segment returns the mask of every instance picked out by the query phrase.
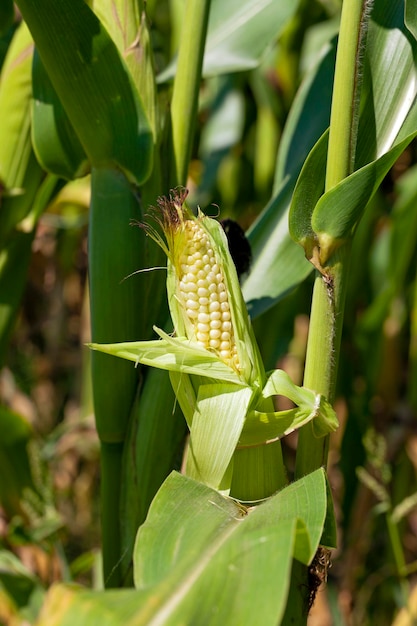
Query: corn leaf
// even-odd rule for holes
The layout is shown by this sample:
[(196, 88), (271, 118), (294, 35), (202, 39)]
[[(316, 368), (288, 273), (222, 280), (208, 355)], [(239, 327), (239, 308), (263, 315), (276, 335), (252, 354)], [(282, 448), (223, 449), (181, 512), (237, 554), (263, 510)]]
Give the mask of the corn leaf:
[(227, 488), (222, 481), (234, 452), (243, 427), (248, 409), (253, 393), (249, 387), (239, 387), (235, 385), (217, 384), (208, 384), (199, 386), (196, 406), (192, 422), (190, 438), (190, 445), (187, 457), (187, 475), (217, 489), (222, 485), (223, 490)]
[(33, 42), (30, 32), (23, 22), (18, 28), (9, 47), (2, 69), (0, 88), (0, 127), (1, 131), (0, 152), (0, 180), (7, 191), (21, 190), (31, 152), (30, 137), (30, 100), (32, 95), (31, 70), (33, 51)]
[[(263, 55), (270, 45), (276, 40), (288, 21), (294, 14), (299, 4), (294, 0), (289, 0), (283, 4), (272, 0), (230, 0), (226, 4), (220, 0), (212, 0), (203, 67), (203, 76), (208, 76), (246, 70), (257, 67)], [(158, 76), (158, 82), (163, 82), (170, 79), (174, 76), (176, 68), (176, 59)]]
[[(214, 619), (225, 626), (251, 626), (259, 622), (264, 626), (276, 626), (284, 614), (293, 555), (305, 564), (311, 562), (322, 536), (325, 523), (329, 530), (325, 535), (328, 546), (334, 542), (334, 520), (329, 514), (331, 502), (324, 470), (320, 469), (287, 487), (264, 503), (249, 511), (231, 499), (222, 497), (217, 491), (176, 473), (171, 474), (156, 495), (145, 523), (139, 531), (135, 547), (134, 561), (136, 590), (95, 592), (68, 585), (54, 585), (48, 593), (39, 618), (41, 624), (56, 623), (65, 626), (96, 624), (103, 626), (117, 626), (128, 623), (137, 626), (192, 624), (209, 623)], [(253, 602), (253, 589), (257, 589), (257, 601)]]
[(70, 3), (65, 0), (20, 0), (18, 5), (36, 41), (37, 48), (53, 85), (93, 167), (120, 167), (129, 179), (141, 184), (149, 175), (152, 161), (152, 134), (138, 94), (125, 65), (114, 43), (99, 20), (83, 0), (74, 0)]
[(198, 375), (215, 379), (226, 382), (231, 382), (237, 385), (245, 385), (244, 381), (239, 378), (237, 374), (215, 355), (196, 344), (183, 337), (173, 338), (166, 335), (158, 328), (158, 333), (163, 335), (164, 339), (141, 342), (131, 342), (111, 344), (99, 344), (93, 343), (88, 345), (93, 349), (122, 358), (133, 361), (134, 363), (148, 365), (175, 372)]
[(35, 51), (32, 70), (33, 99), (32, 108), (32, 140), (37, 159), (44, 169), (58, 176), (68, 179), (84, 176), (89, 170), (89, 165), (87, 157), (58, 97), (38, 53)]
[[(334, 47), (306, 79), (300, 90), (284, 131), (277, 168), (274, 197), (249, 232), (254, 256), (252, 271), (242, 286), (251, 316), (256, 316), (272, 306), (310, 273), (311, 269), (301, 254), (291, 250), (285, 213), (288, 208), (294, 183), (293, 176), (304, 160), (308, 151), (324, 130), (330, 107)], [(416, 105), (414, 98), (417, 82), (415, 78), (415, 41), (411, 39), (407, 29), (413, 29), (413, 11), (407, 8), (407, 28), (404, 24), (404, 3), (400, 0), (381, 0), (374, 5), (367, 38), (363, 66), (363, 101), (361, 110), (356, 160), (356, 169), (374, 161), (417, 130)], [(304, 185), (311, 190), (311, 181), (302, 180), (307, 171), (300, 176), (295, 192), (301, 210), (295, 208), (295, 198), (291, 209), (290, 230), (297, 242), (307, 243), (307, 254), (310, 255), (312, 227), (310, 218), (317, 202), (310, 202), (309, 197), (303, 194), (299, 185)], [(322, 180), (324, 189), (324, 169), (320, 174), (322, 154), (316, 155), (320, 162), (309, 164), (309, 177), (314, 167), (319, 173), (313, 188), (319, 186), (318, 181)], [(338, 219), (346, 200), (338, 198)], [(310, 115), (313, 107), (308, 104), (318, 97), (320, 102), (314, 106), (314, 119)], [(320, 230), (325, 222), (323, 213), (320, 217)], [(351, 211), (351, 216), (356, 218), (355, 209)], [(330, 212), (326, 210), (327, 219), (331, 219)]]

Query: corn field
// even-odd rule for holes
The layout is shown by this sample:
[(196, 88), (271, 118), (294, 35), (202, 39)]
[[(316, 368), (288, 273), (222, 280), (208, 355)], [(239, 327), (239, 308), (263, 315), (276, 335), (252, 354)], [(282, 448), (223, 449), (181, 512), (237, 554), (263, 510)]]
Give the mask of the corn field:
[(417, 150), (417, 12), (413, 0), (20, 0), (0, 0), (0, 624), (15, 626), (164, 625), (263, 626), (411, 626), (417, 620)]

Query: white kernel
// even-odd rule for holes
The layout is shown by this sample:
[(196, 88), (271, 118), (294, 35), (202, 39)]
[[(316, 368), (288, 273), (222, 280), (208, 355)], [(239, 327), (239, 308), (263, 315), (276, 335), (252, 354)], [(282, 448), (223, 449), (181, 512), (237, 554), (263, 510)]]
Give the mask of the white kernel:
[(206, 346), (206, 342), (204, 341), (197, 341), (197, 344), (202, 347), (205, 348)]
[(230, 351), (231, 350), (223, 349), (225, 350), (220, 350), (219, 355), (221, 358), (226, 359), (230, 359), (231, 356)]
[(197, 283), (197, 287), (200, 288), (208, 289), (208, 283), (206, 279), (204, 278), (200, 279), (198, 279)]
[(205, 333), (201, 332), (197, 332), (197, 340), (203, 344), (204, 346), (207, 344), (208, 340), (208, 335)]
[(222, 324), (223, 330), (224, 331), (231, 331), (232, 326), (230, 321), (223, 321), (223, 326)]
[(226, 350), (230, 351), (230, 342), (228, 341), (221, 341), (220, 346), (220, 350)]
[(226, 302), (228, 298), (227, 295), (227, 293), (225, 291), (218, 293), (220, 302)]
[(205, 264), (209, 263), (210, 257), (206, 254), (205, 253), (202, 257), (202, 260), (204, 264)]
[(231, 318), (230, 313), (229, 311), (224, 311), (222, 314), (222, 320), (225, 322), (230, 321)]
[(197, 270), (201, 270), (203, 266), (203, 261), (200, 259), (196, 259), (194, 262), (194, 264), (197, 269)]
[(221, 333), (221, 331), (217, 329), (210, 329), (209, 334), (210, 339), (220, 339)]
[(212, 318), (210, 321), (210, 328), (213, 329), (221, 329), (222, 325), (222, 324), (221, 320), (217, 319), (213, 320)]
[(186, 308), (188, 309), (197, 310), (199, 309), (199, 305), (198, 302), (195, 301), (190, 298), (188, 298), (186, 304)]
[[(221, 340), (224, 341), (230, 341), (230, 332), (225, 331), (223, 330), (222, 334), (221, 335)], [(224, 328), (224, 324), (223, 323), (223, 328)]]
[(206, 313), (200, 311), (198, 314), (198, 322), (205, 324), (208, 324), (210, 321), (210, 316)]
[(208, 246), (206, 251), (208, 256), (210, 257), (214, 257), (214, 253), (212, 249), (209, 247)]
[(218, 287), (218, 291), (221, 292), (225, 292), (226, 290), (226, 288), (223, 282), (219, 282)]
[(216, 292), (217, 292), (217, 285), (214, 283), (210, 283), (212, 284), (209, 284), (208, 288), (211, 293)]
[(219, 339), (210, 339), (209, 344), (209, 346), (213, 348), (218, 349), (220, 345), (220, 343)]
[[(209, 307), (209, 311), (212, 312), (218, 311), (220, 308), (220, 303), (216, 301), (214, 301), (210, 303)], [(187, 305), (188, 307), (188, 302)]]
[[(186, 275), (184, 277), (185, 282), (189, 283), (191, 282), (195, 284), (195, 273), (191, 273), (189, 270)], [(190, 270), (190, 268), (187, 269)]]
[(209, 265), (208, 263), (204, 265), (204, 268), (203, 268), (207, 275), (208, 274), (210, 273), (212, 269), (210, 263)]
[(188, 318), (193, 319), (197, 318), (198, 314), (198, 312), (196, 310), (188, 309), (187, 308), (186, 313), (188, 317)]
[(198, 302), (198, 296), (196, 292), (191, 290), (186, 293), (186, 299), (191, 301)]
[(209, 294), (208, 289), (204, 287), (197, 287), (197, 295), (200, 297), (205, 297), (207, 298)]
[(216, 283), (220, 284), (219, 283), (223, 280), (223, 277), (221, 273), (219, 271), (217, 274), (216, 272), (215, 279)]
[(221, 310), (225, 312), (230, 310), (229, 304), (226, 300), (226, 302), (222, 302), (220, 305)]
[(210, 272), (207, 273), (207, 279), (210, 285), (214, 283), (217, 291), (217, 284), (216, 277), (214, 273), (210, 271)]
[(206, 308), (208, 306), (209, 302), (208, 298), (204, 297), (200, 297), (199, 300), (200, 307), (202, 307)]
[(219, 299), (217, 292), (212, 292), (210, 295), (210, 299), (213, 303), (213, 301), (218, 301)]
[(209, 324), (198, 322), (197, 327), (197, 331), (201, 333), (209, 333), (210, 329), (210, 328)]
[(211, 267), (212, 271), (216, 274), (219, 274), (220, 270), (219, 266), (216, 262), (212, 267), (212, 269)]
[(217, 320), (221, 320), (221, 317), (222, 315), (220, 311), (214, 311), (210, 313), (210, 319), (213, 321)]

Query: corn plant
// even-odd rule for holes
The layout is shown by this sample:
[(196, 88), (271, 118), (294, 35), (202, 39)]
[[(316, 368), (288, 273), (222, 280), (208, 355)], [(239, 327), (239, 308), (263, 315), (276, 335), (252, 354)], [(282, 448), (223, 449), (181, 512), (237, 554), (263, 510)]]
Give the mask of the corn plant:
[[(258, 129), (276, 132), (266, 85), (256, 68), (268, 58), (268, 48), (279, 37), (290, 58), (312, 9), (308, 1), (231, 2), (186, 0), (182, 13), (170, 2), (171, 13), (181, 17), (178, 55), (158, 73), (155, 69), (158, 53), (150, 24), (157, 19), (158, 3), (67, 0), (18, 0), (23, 21), (16, 27), (12, 2), (4, 3), (0, 26), (10, 39), (0, 81), (0, 176), (2, 188), (0, 285), (8, 300), (0, 310), (0, 353), (3, 357), (24, 288), (31, 243), (39, 217), (67, 180), (91, 176), (89, 227), (89, 286), (91, 317), (91, 365), (95, 417), (101, 452), (101, 505), (104, 592), (59, 585), (47, 593), (38, 623), (170, 624), (188, 623), (249, 624), (304, 624), (318, 584), (327, 577), (330, 548), (336, 547), (335, 519), (327, 474), (329, 439), (338, 422), (334, 411), (343, 322), (353, 278), (360, 276), (373, 201), (385, 176), (416, 135), (416, 15), (411, 3), (398, 0), (343, 0), (337, 37), (329, 40), (294, 97), (282, 76), (282, 106), (292, 102), (279, 143), (277, 159), (259, 159), (255, 180), (260, 189), (275, 167), (272, 196), (246, 234), (252, 245), (253, 265), (241, 284), (220, 221), (209, 217), (205, 202), (193, 211), (186, 202), (196, 141), (201, 143), (207, 173), (194, 196), (194, 204), (207, 193), (211, 162), (216, 161), (221, 190), (220, 157), (231, 136), (213, 139), (209, 130), (227, 119), (232, 131), (238, 133), (236, 119), (231, 120), (222, 104), (238, 103), (228, 74), (250, 72), (250, 84), (259, 106)], [(303, 379), (296, 381), (276, 365), (278, 343), (292, 315), (287, 294), (304, 286), (314, 272), (309, 331)], [(397, 526), (401, 517), (387, 493), (387, 480), (373, 481), (367, 468), (358, 475), (388, 502), (387, 527), (401, 585), (399, 608), (408, 604), (407, 570)], [(227, 76), (215, 95), (220, 107), (201, 130), (197, 121), (202, 78)], [(393, 246), (389, 288), (381, 298), (383, 311), (395, 298), (413, 257), (398, 267)], [(299, 432), (293, 472), (288, 469), (281, 442), (293, 431)], [(223, 198), (233, 204), (238, 197), (237, 184)], [(19, 424), (19, 418), (6, 412), (2, 422)], [(18, 494), (31, 479), (26, 474), (17, 488)], [(274, 406), (276, 397), (287, 403), (285, 409)], [(259, 130), (259, 144), (268, 146)], [(409, 352), (415, 370), (415, 352)]]

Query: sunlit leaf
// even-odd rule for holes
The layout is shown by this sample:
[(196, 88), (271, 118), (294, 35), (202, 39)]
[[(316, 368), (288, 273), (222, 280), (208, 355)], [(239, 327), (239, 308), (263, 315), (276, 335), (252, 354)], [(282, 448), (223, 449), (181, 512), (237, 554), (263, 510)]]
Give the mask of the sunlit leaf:
[[(226, 4), (220, 0), (212, 0), (203, 67), (203, 73), (205, 77), (221, 73), (227, 73), (246, 70), (256, 67), (259, 63), (264, 52), (278, 37), (286, 23), (294, 14), (298, 5), (298, 1), (275, 2), (275, 0), (229, 0)], [(173, 77), (176, 67), (176, 59), (158, 78), (159, 82), (163, 82)]]

